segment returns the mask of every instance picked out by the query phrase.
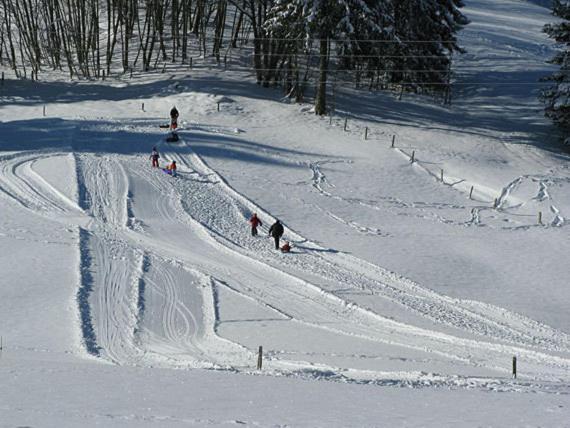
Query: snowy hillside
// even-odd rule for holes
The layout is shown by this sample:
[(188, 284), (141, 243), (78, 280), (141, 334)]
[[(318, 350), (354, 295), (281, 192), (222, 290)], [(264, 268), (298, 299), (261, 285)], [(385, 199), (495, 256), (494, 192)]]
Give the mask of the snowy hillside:
[[(0, 89), (0, 337), (0, 426), (323, 426), (570, 426), (570, 295), (567, 256), (570, 252), (570, 158), (551, 149), (555, 136), (537, 101), (538, 79), (552, 70), (544, 61), (552, 55), (551, 44), (540, 28), (552, 19), (547, 9), (526, 1), (466, 0), (465, 13), (472, 22), (459, 36), (468, 53), (457, 59), (452, 107), (445, 107), (417, 96), (366, 92), (345, 88), (336, 95), (334, 117), (316, 117), (309, 106), (285, 102), (279, 90), (261, 88), (243, 74), (219, 69), (195, 73), (179, 69), (105, 82), (69, 82), (55, 76), (36, 82), (8, 78)], [(173, 104), (180, 110), (180, 141), (168, 144), (163, 125)], [(267, 230), (278, 219), (283, 222), (291, 253), (276, 251)], [(177, 178), (151, 167), (150, 152), (156, 145), (161, 166), (177, 161)], [(258, 237), (251, 236), (248, 220), (256, 212), (263, 223)], [(518, 359), (518, 377), (511, 377), (513, 355)], [(257, 370), (259, 345), (263, 347), (263, 369)]]

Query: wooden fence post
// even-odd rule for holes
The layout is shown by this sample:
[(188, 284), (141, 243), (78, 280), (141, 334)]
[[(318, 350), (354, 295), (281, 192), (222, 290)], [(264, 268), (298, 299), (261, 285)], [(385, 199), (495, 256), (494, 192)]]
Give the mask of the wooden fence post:
[(217, 110), (219, 113), (220, 109), (220, 103), (218, 100), (217, 105)]
[(257, 369), (260, 370), (262, 369), (263, 351), (263, 347), (261, 346), (259, 346), (258, 357), (257, 365)]
[(191, 69), (192, 67), (192, 61), (193, 61), (192, 57), (190, 57), (189, 66)]
[(493, 208), (496, 208), (494, 209), (498, 208), (498, 198), (495, 198), (494, 201)]
[(142, 106), (142, 110), (144, 113), (145, 109), (145, 105), (143, 101)]
[(471, 186), (470, 192), (469, 195), (469, 199), (472, 199), (472, 195), (474, 188), (474, 186)]
[(4, 72), (2, 72), (1, 79), (1, 83), (3, 87), (4, 84)]
[(43, 115), (45, 118), (46, 114), (46, 107), (44, 104), (43, 109)]
[(333, 114), (329, 115), (329, 125), (332, 125), (332, 115)]
[(411, 163), (414, 163), (415, 161), (415, 150), (413, 150), (412, 153), (411, 159)]
[(538, 224), (540, 225), (544, 224), (542, 222), (542, 213), (540, 210), (538, 213)]
[(515, 380), (517, 376), (517, 360), (516, 356), (513, 356), (512, 361), (512, 375)]
[(368, 127), (365, 127), (365, 130), (364, 139), (367, 140), (368, 134)]
[(441, 181), (443, 184), (444, 180), (444, 171), (445, 170), (441, 169), (441, 173), (440, 175)]
[(348, 130), (347, 129), (347, 120), (349, 119), (345, 118), (344, 127), (344, 131)]
[(391, 148), (394, 148), (395, 146), (395, 140), (396, 136), (394, 135), (393, 134), (392, 139)]

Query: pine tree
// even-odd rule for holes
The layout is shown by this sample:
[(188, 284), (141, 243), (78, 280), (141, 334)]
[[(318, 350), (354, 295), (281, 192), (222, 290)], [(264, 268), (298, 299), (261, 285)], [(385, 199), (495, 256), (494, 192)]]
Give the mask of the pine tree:
[(544, 28), (544, 32), (558, 43), (565, 45), (564, 49), (557, 53), (549, 62), (560, 66), (560, 69), (546, 79), (555, 83), (552, 86), (542, 92), (541, 98), (545, 104), (545, 115), (558, 125), (562, 131), (566, 143), (570, 142), (570, 77), (569, 73), (570, 67), (570, 1), (566, 0), (555, 0), (553, 6), (553, 14), (563, 20), (552, 24), (547, 24)]

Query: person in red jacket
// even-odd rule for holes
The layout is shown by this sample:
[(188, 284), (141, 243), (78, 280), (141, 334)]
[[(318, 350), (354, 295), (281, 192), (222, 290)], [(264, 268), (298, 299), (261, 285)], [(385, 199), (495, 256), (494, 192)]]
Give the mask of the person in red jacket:
[(251, 225), (251, 232), (252, 236), (257, 236), (258, 232), (257, 233), (257, 228), (258, 226), (262, 226), (262, 223), (260, 219), (258, 218), (256, 213), (253, 213), (253, 214), (249, 220), (249, 221)]
[(160, 156), (156, 147), (153, 147), (152, 152), (150, 156), (150, 158), (152, 161), (152, 167), (159, 167), (159, 160)]

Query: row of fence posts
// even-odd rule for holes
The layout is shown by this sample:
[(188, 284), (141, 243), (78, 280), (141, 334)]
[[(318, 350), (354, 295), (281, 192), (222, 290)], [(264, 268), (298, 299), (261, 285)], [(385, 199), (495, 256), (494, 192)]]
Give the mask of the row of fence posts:
[[(257, 370), (262, 370), (263, 360), (263, 347), (259, 346), (258, 350), (257, 363)], [(513, 355), (512, 360), (512, 376), (515, 380), (517, 377), (517, 357)]]
[[(263, 362), (263, 347), (259, 346), (258, 350), (257, 363), (257, 370), (262, 370)], [(512, 360), (512, 377), (516, 379), (517, 375), (517, 357), (513, 355)], [(3, 338), (4, 337), (0, 336), (0, 356), (2, 352), (4, 345)]]
[[(258, 351), (257, 366), (257, 370), (262, 370), (263, 362), (263, 347), (259, 345)], [(517, 357), (513, 355), (512, 360), (512, 377), (516, 379), (517, 375)], [(0, 337), (0, 354), (2, 353), (4, 345), (3, 337), (1, 335)]]
[[(500, 198), (494, 198), (493, 208), (496, 209), (499, 207)], [(540, 210), (538, 213), (537, 224), (543, 225), (542, 218), (542, 213)], [(410, 159), (410, 163), (416, 163), (415, 150), (413, 150)], [(444, 171), (442, 168), (440, 171), (440, 181), (445, 184), (444, 179)], [(392, 135), (391, 148), (395, 148), (396, 135)], [(472, 200), (473, 190), (474, 192), (474, 186), (471, 186), (469, 194), (469, 199)], [(365, 127), (364, 139), (367, 140), (368, 136), (368, 132), (369, 128)], [(348, 123), (348, 118), (345, 118), (344, 125), (344, 131), (346, 131)], [(141, 105), (141, 109), (144, 113), (145, 109), (145, 105), (144, 101)], [(43, 109), (43, 116), (46, 117), (46, 107), (44, 104)], [(220, 101), (217, 101), (217, 111), (220, 112)], [(329, 118), (329, 124), (332, 123), (332, 114)], [(4, 73), (2, 73), (2, 82), (3, 78)]]
[[(417, 161), (416, 156), (416, 151), (412, 149), (412, 154), (410, 157), (410, 163), (414, 163)], [(444, 170), (440, 168), (440, 173), (439, 178), (441, 182), (445, 184)], [(392, 135), (392, 144), (389, 146), (393, 149), (396, 148), (396, 135)], [(542, 211), (538, 211), (538, 219), (537, 223), (541, 225), (543, 224), (542, 219)], [(499, 207), (499, 198), (495, 198), (493, 204), (493, 208), (496, 209)], [(469, 199), (473, 200), (473, 190), (475, 190), (474, 186), (471, 186), (471, 188), (469, 191)], [(368, 138), (368, 127), (364, 127), (364, 139), (367, 140)], [(344, 130), (346, 131), (348, 128), (348, 120), (346, 117), (344, 120)], [(329, 117), (329, 123), (332, 123), (332, 116)]]
[[(263, 347), (259, 346), (258, 350), (257, 363), (257, 370), (262, 370), (263, 362)], [(517, 357), (513, 355), (512, 360), (512, 377), (516, 379), (517, 375)], [(0, 336), (0, 354), (2, 353), (4, 345), (3, 338), (4, 337)]]

